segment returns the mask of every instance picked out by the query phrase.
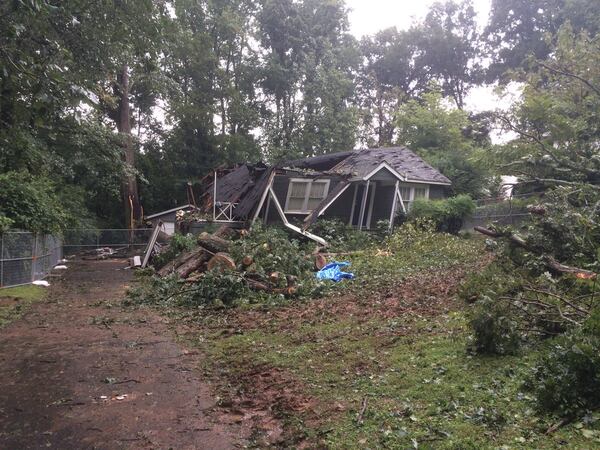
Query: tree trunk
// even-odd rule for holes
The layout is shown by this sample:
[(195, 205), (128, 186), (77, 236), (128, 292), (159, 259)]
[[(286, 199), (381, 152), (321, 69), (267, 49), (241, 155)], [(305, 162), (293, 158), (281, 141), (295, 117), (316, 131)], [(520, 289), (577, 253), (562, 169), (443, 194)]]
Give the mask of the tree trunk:
[(198, 237), (197, 241), (199, 245), (207, 249), (213, 253), (226, 253), (229, 249), (231, 242), (222, 238), (216, 236), (208, 233), (201, 233)]
[(180, 278), (187, 278), (190, 274), (199, 269), (206, 263), (208, 262), (212, 255), (204, 249), (200, 248), (201, 252), (197, 253), (195, 257), (189, 259), (184, 263), (174, 270)]
[(128, 67), (126, 63), (117, 78), (120, 96), (117, 123), (117, 128), (122, 137), (123, 155), (123, 160), (125, 164), (125, 172), (122, 182), (122, 191), (125, 215), (125, 221), (127, 228), (131, 230), (135, 228), (135, 225), (141, 223), (142, 217), (141, 206), (139, 201), (137, 181), (135, 173), (135, 150), (132, 139), (131, 132), (129, 93), (130, 89)]

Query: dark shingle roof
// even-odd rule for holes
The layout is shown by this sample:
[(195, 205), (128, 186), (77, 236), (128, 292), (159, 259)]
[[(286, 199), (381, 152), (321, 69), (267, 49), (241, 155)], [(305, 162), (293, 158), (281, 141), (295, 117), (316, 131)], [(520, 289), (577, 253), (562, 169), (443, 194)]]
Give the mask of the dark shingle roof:
[[(323, 156), (288, 162), (286, 166), (293, 167), (310, 168), (327, 171), (337, 174), (363, 178), (385, 162), (399, 174), (406, 177), (410, 181), (416, 181), (446, 184), (451, 184), (450, 180), (406, 147), (390, 147), (386, 148), (363, 149), (351, 152), (344, 152)], [(329, 167), (324, 166), (326, 162), (332, 162)]]

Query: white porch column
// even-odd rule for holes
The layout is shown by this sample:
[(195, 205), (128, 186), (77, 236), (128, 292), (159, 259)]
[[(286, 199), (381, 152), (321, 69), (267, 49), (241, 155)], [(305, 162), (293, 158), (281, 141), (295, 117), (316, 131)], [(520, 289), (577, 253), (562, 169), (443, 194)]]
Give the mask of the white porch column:
[(371, 180), (367, 180), (364, 190), (363, 195), (359, 219), (358, 229), (362, 231), (363, 225), (364, 217), (366, 206), (369, 191), (370, 181)]
[(393, 230), (394, 224), (394, 217), (395, 219), (397, 205), (399, 188), (399, 181), (396, 181), (395, 186), (394, 194), (393, 197), (393, 201), (390, 215), (389, 224), (389, 230), (390, 234)]

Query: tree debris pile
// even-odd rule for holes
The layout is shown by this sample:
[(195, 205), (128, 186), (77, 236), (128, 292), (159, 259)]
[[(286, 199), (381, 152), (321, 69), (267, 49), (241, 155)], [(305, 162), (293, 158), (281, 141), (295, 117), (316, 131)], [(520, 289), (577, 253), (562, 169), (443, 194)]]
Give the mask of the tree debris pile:
[(176, 253), (166, 250), (172, 258), (166, 261), (159, 254), (157, 258), (160, 264), (154, 264), (158, 268), (150, 284), (133, 292), (131, 297), (138, 301), (152, 303), (174, 302), (178, 304), (193, 305), (231, 305), (241, 302), (253, 302), (276, 298), (316, 297), (322, 295), (326, 286), (315, 279), (314, 272), (323, 262), (322, 255), (311, 253), (307, 247), (295, 240), (291, 240), (285, 231), (277, 229), (265, 229), (257, 228), (251, 232), (242, 231), (238, 239), (228, 239), (220, 236), (221, 231), (214, 234), (202, 233), (196, 238), (193, 246)]

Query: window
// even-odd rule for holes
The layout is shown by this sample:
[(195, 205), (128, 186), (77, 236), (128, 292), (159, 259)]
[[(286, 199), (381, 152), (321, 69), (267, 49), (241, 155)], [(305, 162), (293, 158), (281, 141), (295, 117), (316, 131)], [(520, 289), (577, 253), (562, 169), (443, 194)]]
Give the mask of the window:
[(289, 185), (287, 198), (285, 208), (286, 213), (308, 214), (317, 207), (328, 194), (329, 184), (329, 180), (291, 179)]
[(412, 198), (411, 193), (411, 188), (406, 186), (400, 186), (400, 188), (399, 188), (402, 199), (405, 203), (406, 205), (406, 202), (410, 202)]
[(415, 187), (414, 190), (414, 199), (426, 198), (427, 196), (427, 188), (423, 187)]
[(414, 200), (423, 198), (425, 199), (429, 198), (429, 186), (415, 186), (401, 185), (399, 188), (401, 196), (407, 211), (410, 209)]

